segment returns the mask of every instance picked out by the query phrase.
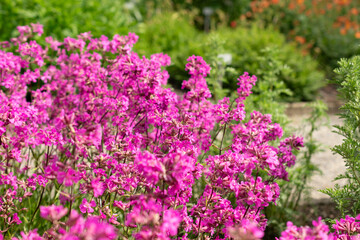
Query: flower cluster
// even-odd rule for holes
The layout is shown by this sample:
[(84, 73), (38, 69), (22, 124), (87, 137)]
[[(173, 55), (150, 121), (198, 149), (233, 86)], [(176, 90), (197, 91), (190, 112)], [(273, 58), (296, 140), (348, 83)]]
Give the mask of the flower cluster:
[[(225, 98), (214, 104), (205, 79), (211, 69), (201, 57), (191, 56), (186, 67), (190, 75), (189, 80), (183, 82), (183, 88), (188, 90), (183, 97), (178, 97), (172, 90), (162, 87), (167, 83), (168, 73), (161, 68), (170, 64), (169, 56), (157, 53), (149, 59), (141, 57), (130, 50), (138, 38), (134, 35), (93, 38), (90, 33), (84, 33), (75, 38), (67, 37), (62, 43), (47, 36), (45, 47), (31, 39), (35, 33), (42, 35), (42, 26), (38, 24), (18, 28), (20, 35), (9, 42), (1, 42), (0, 59), (0, 194), (0, 238), (14, 235), (19, 239), (113, 239), (119, 236), (124, 239), (132, 237), (136, 239), (169, 239), (173, 237), (188, 239), (200, 237), (222, 239), (247, 237), (257, 239), (262, 237), (267, 222), (261, 210), (279, 198), (279, 187), (274, 180), (287, 178), (286, 168), (294, 164), (295, 158), (293, 151), (303, 145), (301, 138), (293, 137), (281, 141), (278, 146), (275, 141), (282, 137), (282, 128), (271, 120), (271, 116), (253, 112), (250, 121), (244, 123), (245, 113), (244, 100), (250, 93), (257, 78), (246, 73), (239, 78), (238, 98), (233, 100)], [(23, 224), (34, 221), (38, 229), (31, 230)]]
[(329, 227), (321, 221), (321, 218), (318, 219), (318, 221), (313, 221), (313, 229), (307, 226), (303, 227), (296, 227), (290, 222), (287, 223), (287, 228), (283, 233), (282, 231), (281, 237), (277, 240), (294, 240), (301, 239), (310, 240), (315, 239), (330, 240), (334, 240), (338, 239), (343, 240), (356, 240), (360, 239), (360, 222), (355, 220), (360, 220), (360, 214), (355, 218), (348, 216), (340, 221), (336, 220), (336, 224), (331, 227), (336, 231), (333, 233), (329, 233)]

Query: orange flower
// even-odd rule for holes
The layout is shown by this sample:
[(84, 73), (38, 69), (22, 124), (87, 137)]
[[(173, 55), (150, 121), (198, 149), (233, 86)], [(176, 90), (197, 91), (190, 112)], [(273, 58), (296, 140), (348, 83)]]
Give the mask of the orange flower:
[(268, 8), (270, 4), (270, 3), (266, 1), (264, 2), (260, 5), (264, 8)]
[(296, 36), (295, 38), (295, 42), (296, 40), (299, 44), (303, 44), (307, 41), (306, 40), (304, 37), (300, 36)]
[(345, 35), (347, 32), (345, 28), (341, 28), (340, 33), (343, 35)]
[(350, 22), (347, 18), (347, 21), (345, 23), (345, 29), (348, 30), (351, 28), (351, 20)]
[(351, 14), (356, 15), (360, 12), (355, 8), (353, 8), (350, 10)]
[(295, 9), (295, 5), (292, 1), (290, 4), (289, 2), (288, 8), (291, 10)]
[(356, 32), (355, 34), (355, 38), (360, 39), (360, 32)]
[(334, 0), (335, 3), (339, 5), (346, 6), (344, 5), (349, 5), (351, 1), (352, 0)]

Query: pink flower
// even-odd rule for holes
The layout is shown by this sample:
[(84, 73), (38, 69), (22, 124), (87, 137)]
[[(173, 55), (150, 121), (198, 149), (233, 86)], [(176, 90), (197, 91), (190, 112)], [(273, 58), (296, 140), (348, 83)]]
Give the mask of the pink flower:
[(164, 217), (163, 222), (161, 228), (162, 232), (171, 236), (173, 236), (177, 234), (178, 228), (181, 222), (181, 218), (179, 212), (178, 212), (174, 210), (168, 210), (164, 212)]
[(22, 223), (22, 222), (19, 218), (17, 213), (16, 212), (13, 216), (13, 220), (17, 225), (18, 223), (18, 225)]
[(34, 33), (38, 33), (38, 36), (41, 36), (43, 33), (43, 25), (36, 23), (38, 24), (31, 23), (31, 26)]
[(84, 231), (83, 233), (84, 239), (92, 239), (107, 240), (111, 240), (116, 238), (117, 236), (115, 228), (111, 225), (105, 222), (100, 221), (99, 218), (93, 217), (91, 217), (86, 220), (85, 225)]
[(93, 200), (90, 202), (89, 203), (85, 197), (82, 201), (82, 203), (80, 205), (80, 211), (83, 213), (93, 213), (94, 211), (94, 209), (93, 209), (96, 205), (95, 201)]
[(102, 182), (98, 179), (94, 179), (93, 181), (92, 179), (91, 186), (94, 192), (94, 197), (98, 197), (102, 195), (104, 193), (105, 189), (104, 183)]
[[(33, 229), (35, 230), (31, 230), (26, 234), (23, 232), (19, 233), (21, 234), (21, 239), (24, 240), (41, 240), (45, 239), (43, 238), (37, 233), (37, 229)], [(0, 239), (1, 240), (1, 236)]]
[(254, 222), (247, 219), (243, 219), (241, 223), (241, 226), (236, 226), (228, 227), (227, 229), (229, 233), (230, 236), (234, 239), (250, 239), (255, 240), (260, 239), (264, 236), (264, 232), (258, 228), (257, 224)]
[(57, 179), (59, 183), (63, 183), (66, 186), (71, 186), (79, 181), (79, 177), (77, 172), (71, 168), (70, 168), (65, 172), (61, 172), (59, 171), (57, 175)]
[(61, 206), (52, 205), (50, 206), (40, 206), (40, 216), (43, 218), (53, 222), (54, 221), (56, 221), (60, 219), (66, 215), (68, 211), (68, 209)]

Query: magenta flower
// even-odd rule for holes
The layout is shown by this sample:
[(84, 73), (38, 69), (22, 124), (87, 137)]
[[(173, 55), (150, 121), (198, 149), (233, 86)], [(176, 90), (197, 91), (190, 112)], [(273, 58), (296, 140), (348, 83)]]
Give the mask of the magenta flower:
[(83, 213), (93, 213), (94, 211), (94, 209), (93, 209), (96, 205), (95, 201), (93, 200), (90, 202), (89, 203), (85, 197), (82, 201), (82, 203), (80, 205), (80, 211)]
[(94, 192), (94, 197), (98, 197), (102, 195), (104, 193), (105, 189), (104, 183), (102, 182), (98, 179), (94, 179), (93, 181), (92, 179), (91, 186)]
[(33, 32), (38, 34), (40, 37), (43, 33), (43, 25), (36, 23), (38, 24), (31, 23), (31, 25)]
[(94, 217), (89, 217), (86, 221), (84, 225), (84, 234), (83, 232), (84, 239), (96, 239), (109, 240), (116, 239), (117, 235), (115, 228), (111, 225), (105, 222), (100, 221), (99, 219)]
[[(30, 230), (27, 234), (23, 232), (19, 233), (21, 234), (21, 239), (24, 240), (43, 240), (44, 238), (38, 235), (40, 234), (37, 233), (37, 229), (33, 229), (35, 230)], [(14, 237), (13, 240), (15, 239)], [(1, 240), (1, 236), (0, 239)]]
[(77, 172), (71, 168), (70, 168), (65, 172), (63, 172), (59, 171), (57, 175), (57, 179), (59, 183), (63, 183), (66, 186), (71, 186), (79, 181), (79, 177)]
[(13, 220), (17, 225), (18, 223), (18, 225), (22, 223), (22, 222), (19, 218), (17, 213), (16, 212), (13, 216)]
[(178, 212), (174, 210), (168, 210), (164, 212), (164, 216), (163, 223), (161, 227), (162, 232), (171, 236), (173, 236), (177, 234), (178, 230), (178, 228), (182, 220), (180, 216), (179, 212)]
[(40, 216), (43, 218), (53, 222), (54, 221), (56, 221), (60, 219), (66, 215), (68, 211), (68, 209), (61, 206), (52, 205), (50, 206), (40, 206)]
[(248, 239), (257, 240), (262, 239), (263, 235), (264, 237), (264, 232), (258, 228), (257, 224), (254, 222), (247, 219), (244, 219), (241, 223), (241, 225), (240, 226), (236, 226), (230, 227), (226, 230), (228, 231), (230, 236), (234, 239)]
[[(292, 240), (303, 239), (307, 240), (316, 239), (329, 240), (333, 240), (337, 239), (334, 234), (330, 233), (329, 234), (329, 229), (327, 225), (321, 221), (321, 218), (319, 218), (318, 221), (313, 221), (313, 228), (312, 228), (308, 226), (300, 227), (295, 226), (292, 222), (288, 222), (287, 225), (287, 229), (281, 233), (280, 239), (276, 238), (279, 240)], [(344, 239), (354, 239), (352, 238), (341, 238)]]

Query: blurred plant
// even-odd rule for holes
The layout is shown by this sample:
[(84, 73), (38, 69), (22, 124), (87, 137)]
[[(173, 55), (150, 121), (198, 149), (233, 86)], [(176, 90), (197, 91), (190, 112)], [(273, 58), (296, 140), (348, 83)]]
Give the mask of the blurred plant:
[(92, 35), (96, 37), (103, 35), (112, 36), (115, 34), (123, 34), (128, 33), (130, 27), (134, 25), (139, 19), (135, 17), (140, 15), (136, 14), (137, 8), (126, 8), (125, 4), (125, 0), (105, 0), (100, 2), (95, 0), (77, 0), (79, 1), (65, 0), (60, 1), (52, 0), (3, 0), (0, 5), (0, 32), (0, 40), (6, 40), (16, 35), (15, 26), (29, 24), (32, 22), (38, 22), (44, 25), (44, 30), (51, 33), (54, 38), (62, 39), (68, 36), (75, 37), (81, 32), (91, 31)]
[[(178, 13), (164, 13), (143, 24), (139, 25), (138, 33), (140, 37), (139, 43), (135, 48), (139, 53), (148, 56), (156, 52), (163, 52), (171, 56), (173, 61), (171, 66), (167, 67), (171, 77), (170, 82), (179, 87), (180, 82), (187, 77), (186, 72), (183, 70), (184, 60), (188, 55), (200, 55), (205, 56), (205, 60), (212, 63), (213, 68), (217, 68), (223, 72), (217, 71), (217, 77), (210, 73), (210, 85), (224, 84), (222, 89), (227, 89), (225, 94), (229, 94), (237, 89), (236, 83), (233, 79), (234, 75), (234, 70), (238, 73), (247, 71), (251, 74), (265, 74), (259, 61), (265, 54), (267, 59), (277, 62), (286, 63), (287, 67), (280, 70), (276, 73), (276, 78), (284, 82), (285, 86), (293, 92), (293, 94), (285, 93), (281, 93), (281, 99), (289, 101), (306, 101), (313, 100), (316, 95), (317, 90), (324, 85), (324, 74), (317, 69), (318, 63), (309, 56), (304, 56), (298, 51), (294, 45), (286, 43), (285, 37), (272, 28), (264, 29), (253, 25), (249, 28), (235, 28), (237, 29), (222, 28), (207, 35), (197, 31), (191, 23), (191, 18)], [(231, 53), (231, 63), (226, 63), (219, 59), (215, 60), (218, 56), (222, 57), (224, 53)], [(274, 51), (263, 52), (264, 48), (270, 48)], [(271, 66), (265, 71), (274, 71)], [(219, 87), (214, 87), (213, 90), (218, 91)], [(220, 94), (215, 92), (215, 97)], [(214, 78), (218, 79), (213, 81)]]
[(248, 13), (243, 14), (240, 18), (243, 23), (247, 20), (256, 21), (264, 25), (271, 25), (276, 26), (291, 39), (301, 45), (305, 53), (311, 53), (321, 61), (327, 69), (328, 73), (335, 67), (339, 58), (344, 57), (349, 57), (360, 52), (359, 46), (360, 28), (359, 6), (357, 1), (351, 0), (339, 0), (335, 1), (329, 0), (316, 0), (310, 1), (286, 0), (282, 1), (274, 0), (253, 0), (249, 5)]
[(211, 65), (211, 70), (209, 76), (207, 80), (208, 85), (213, 94), (213, 99), (216, 101), (224, 97), (234, 95), (236, 93), (229, 88), (231, 79), (238, 75), (238, 73), (235, 69), (231, 67), (232, 61), (232, 53), (227, 53), (224, 47), (224, 40), (220, 38), (218, 34), (211, 34), (206, 40), (204, 45), (206, 49), (211, 49), (211, 51), (204, 51), (204, 59)]
[(338, 134), (344, 137), (341, 145), (335, 146), (332, 150), (343, 157), (347, 169), (345, 173), (338, 176), (335, 180), (345, 179), (348, 182), (343, 186), (336, 184), (334, 188), (327, 188), (321, 192), (328, 194), (336, 203), (338, 208), (341, 212), (342, 216), (349, 214), (352, 216), (356, 216), (360, 211), (360, 202), (359, 198), (360, 190), (360, 136), (359, 128), (360, 124), (360, 109), (359, 105), (360, 99), (360, 56), (356, 56), (350, 59), (342, 59), (339, 63), (340, 67), (335, 70), (337, 77), (334, 81), (340, 86), (338, 90), (341, 97), (345, 100), (345, 104), (341, 108), (342, 112), (340, 115), (343, 120), (343, 126), (336, 125), (335, 127)]
[[(233, 58), (231, 66), (239, 72), (248, 71), (252, 74), (265, 74), (262, 64), (261, 58), (266, 57), (268, 60), (283, 63), (287, 67), (277, 70), (276, 74), (276, 78), (282, 81), (293, 94), (285, 93), (280, 97), (289, 101), (305, 101), (314, 100), (317, 90), (324, 85), (324, 75), (321, 71), (317, 70), (318, 63), (309, 56), (304, 56), (297, 50), (295, 46), (286, 42), (284, 36), (272, 28), (261, 28), (253, 24), (250, 28), (239, 28), (234, 29), (224, 28), (220, 29), (216, 32), (222, 39), (225, 43), (224, 49), (228, 52), (232, 53)], [(232, 81), (230, 88), (235, 89), (235, 83)], [(266, 67), (267, 71), (275, 71), (270, 67)], [(267, 48), (274, 49), (271, 51), (263, 51)], [(274, 73), (268, 73), (271, 75)]]
[(282, 101), (284, 96), (290, 96), (294, 93), (287, 87), (281, 79), (281, 76), (289, 75), (292, 71), (288, 65), (287, 65), (279, 59), (279, 50), (268, 47), (260, 51), (262, 55), (257, 57), (257, 62), (259, 67), (256, 71), (257, 76), (261, 79), (258, 83), (254, 88), (254, 93), (251, 97), (247, 99), (247, 105), (249, 109), (260, 109), (264, 112), (272, 115), (274, 120), (280, 124), (287, 124), (288, 120), (285, 114), (285, 106)]
[(241, 14), (245, 13), (249, 4), (251, 0), (227, 0), (223, 1), (211, 0), (204, 1), (200, 0), (172, 0), (172, 5), (174, 8), (174, 10), (186, 9), (188, 11), (193, 11), (197, 13), (194, 17), (195, 22), (198, 29), (202, 30), (204, 29), (205, 19), (204, 8), (211, 8), (213, 12), (211, 16), (211, 26), (213, 31), (220, 26), (234, 26), (236, 18), (237, 20), (241, 15)]
[(186, 58), (194, 54), (201, 55), (200, 51), (194, 51), (194, 49), (198, 49), (199, 42), (201, 38), (200, 34), (191, 24), (191, 17), (185, 15), (177, 12), (164, 12), (163, 14), (154, 16), (152, 19), (142, 24), (138, 25), (135, 32), (139, 35), (139, 41), (134, 48), (138, 53), (140, 55), (144, 55), (148, 57), (156, 53), (162, 52), (170, 56), (172, 61), (171, 66), (167, 67), (171, 77), (169, 82), (180, 88), (182, 81), (189, 76), (183, 67), (186, 63)]

